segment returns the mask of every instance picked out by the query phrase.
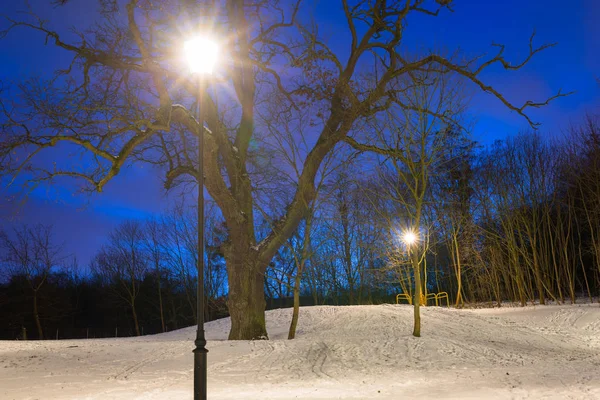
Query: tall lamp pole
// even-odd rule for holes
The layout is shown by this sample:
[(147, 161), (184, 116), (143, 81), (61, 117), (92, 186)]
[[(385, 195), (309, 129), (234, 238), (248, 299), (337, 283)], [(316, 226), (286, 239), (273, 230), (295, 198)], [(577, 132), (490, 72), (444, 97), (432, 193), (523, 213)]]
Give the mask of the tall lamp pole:
[(217, 58), (218, 46), (207, 37), (197, 36), (185, 42), (185, 51), (191, 72), (198, 78), (197, 111), (199, 129), (198, 144), (198, 232), (198, 246), (197, 269), (198, 278), (197, 289), (197, 328), (194, 353), (194, 400), (207, 400), (207, 353), (204, 326), (204, 222), (203, 149), (204, 121), (202, 104), (205, 87), (205, 75), (211, 74)]

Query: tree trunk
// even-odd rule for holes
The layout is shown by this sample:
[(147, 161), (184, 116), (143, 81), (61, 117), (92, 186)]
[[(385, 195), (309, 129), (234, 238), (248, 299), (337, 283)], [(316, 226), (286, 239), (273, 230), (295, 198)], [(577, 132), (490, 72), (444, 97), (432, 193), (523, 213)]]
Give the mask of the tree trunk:
[(293, 290), (293, 301), (294, 299), (293, 308), (293, 313), (288, 335), (288, 340), (294, 339), (296, 331), (299, 314), (300, 299), (299, 298), (301, 278), (301, 273), (297, 273), (295, 280), (295, 284)]
[(311, 287), (313, 300), (315, 306), (319, 305), (318, 290), (316, 282), (312, 288)]
[(300, 262), (298, 262), (298, 258), (294, 257), (297, 263), (297, 268), (293, 290), (294, 301), (293, 306), (293, 313), (288, 336), (288, 340), (294, 339), (295, 337), (299, 315), (300, 299), (300, 286), (302, 277), (306, 263), (311, 253), (311, 236), (312, 218), (314, 214), (314, 204), (306, 218), (306, 223), (303, 235), (303, 243)]
[(131, 304), (132, 313), (133, 317), (135, 330), (136, 332), (136, 336), (141, 336), (140, 331), (138, 319), (137, 315), (134, 301), (132, 301)]
[[(535, 246), (532, 246), (532, 251), (534, 270), (534, 275), (536, 287), (538, 294), (540, 305), (545, 305), (545, 293), (544, 286), (542, 280), (542, 274), (540, 266), (540, 261), (538, 257), (538, 253), (537, 240), (536, 235), (533, 235), (533, 237), (530, 237), (532, 242), (535, 243)], [(536, 227), (533, 228), (536, 229)]]
[(414, 307), (414, 323), (413, 336), (420, 337), (420, 329), (421, 325), (420, 320), (420, 313), (421, 291), (421, 276), (419, 264), (419, 255), (417, 249), (410, 250), (415, 279), (415, 284), (414, 301), (413, 299)]
[(458, 240), (456, 231), (452, 234), (453, 238), (453, 243), (454, 251), (453, 258), (455, 262), (455, 270), (457, 282), (457, 293), (455, 307), (458, 307), (463, 304), (462, 291), (462, 268)]
[(34, 291), (33, 298), (33, 314), (36, 326), (38, 332), (38, 336), (39, 340), (43, 340), (44, 338), (41, 322), (39, 317), (38, 306), (38, 300), (37, 291)]
[[(178, 329), (178, 320), (177, 315), (178, 317), (178, 312), (177, 312), (173, 298), (171, 298), (171, 303), (170, 301), (171, 307), (171, 315), (172, 315), (170, 320), (172, 323), (172, 325), (171, 330), (175, 330)], [(167, 329), (169, 328), (167, 327), (166, 327)]]
[(250, 258), (247, 251), (244, 255), (232, 249), (226, 256), (229, 290), (228, 307), (231, 318), (231, 328), (228, 340), (245, 340), (268, 339), (265, 321), (265, 312), (266, 304), (264, 292), (264, 268)]
[(162, 295), (161, 276), (160, 271), (157, 267), (157, 282), (158, 290), (159, 306), (161, 323), (161, 327), (163, 334), (165, 331), (165, 323), (164, 312)]

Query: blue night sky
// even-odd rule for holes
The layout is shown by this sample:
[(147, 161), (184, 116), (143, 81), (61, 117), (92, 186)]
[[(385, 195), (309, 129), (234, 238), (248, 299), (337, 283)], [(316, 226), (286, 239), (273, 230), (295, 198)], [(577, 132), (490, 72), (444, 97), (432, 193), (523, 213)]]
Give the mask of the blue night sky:
[[(498, 68), (488, 71), (482, 77), (517, 105), (528, 99), (543, 100), (562, 88), (564, 92), (575, 91), (570, 97), (560, 99), (545, 108), (528, 112), (533, 120), (542, 123), (541, 131), (550, 135), (558, 135), (572, 123), (576, 123), (587, 112), (598, 111), (600, 103), (600, 53), (600, 0), (508, 0), (498, 1), (476, 0), (455, 0), (454, 13), (444, 12), (437, 18), (421, 16), (409, 19), (404, 41), (406, 51), (424, 52), (429, 49), (454, 51), (459, 48), (466, 57), (495, 52), (491, 42), (506, 44), (505, 57), (518, 63), (527, 53), (529, 35), (536, 29), (536, 43), (558, 42), (557, 46), (541, 53), (520, 71), (507, 72)], [(149, 167), (137, 167), (124, 170), (107, 185), (104, 193), (90, 197), (73, 194), (70, 187), (57, 184), (50, 190), (38, 189), (20, 206), (10, 199), (11, 192), (0, 187), (0, 223), (4, 227), (23, 222), (54, 223), (58, 239), (65, 243), (66, 250), (76, 254), (81, 264), (85, 266), (111, 229), (125, 218), (141, 218), (163, 211), (179, 197), (175, 194), (164, 194), (160, 172)], [(1, 65), (0, 79), (4, 84), (21, 80), (30, 76), (50, 74), (57, 68), (65, 68), (70, 60), (69, 54), (44, 43), (43, 35), (21, 29), (0, 40)], [(509, 111), (493, 97), (475, 92), (469, 109), (477, 121), (473, 134), (474, 139), (486, 144), (530, 128), (524, 119)], [(68, 6), (55, 9), (49, 6), (50, 0), (31, 1), (32, 7), (50, 21), (50, 26), (67, 35), (69, 27), (84, 28), (96, 18), (93, 0), (71, 0)], [(343, 55), (343, 34), (346, 30), (340, 3), (335, 0), (311, 0), (312, 19), (320, 24), (320, 33), (331, 42), (333, 37), (340, 43), (334, 45)], [(23, 9), (20, 1), (1, 0), (3, 12), (15, 17), (16, 9)], [(302, 18), (310, 18), (307, 12)]]

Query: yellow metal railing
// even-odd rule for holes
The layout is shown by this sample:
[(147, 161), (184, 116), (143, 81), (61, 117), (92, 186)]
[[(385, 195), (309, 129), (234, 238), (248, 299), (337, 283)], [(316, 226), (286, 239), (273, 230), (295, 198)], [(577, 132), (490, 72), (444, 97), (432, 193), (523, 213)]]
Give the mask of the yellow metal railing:
[(439, 302), (440, 300), (445, 298), (446, 299), (447, 307), (449, 307), (449, 302), (448, 293), (446, 292), (442, 292), (438, 293), (436, 297), (437, 297), (436, 302)]
[[(440, 300), (445, 299), (446, 301), (447, 307), (449, 307), (449, 300), (447, 292), (441, 292), (439, 293), (429, 293), (426, 295), (421, 295), (421, 302), (420, 300), (421, 305), (426, 306), (428, 305), (428, 301), (432, 299), (435, 301), (435, 306), (440, 306)], [(412, 297), (411, 295), (403, 293), (396, 295), (396, 304), (399, 304), (399, 301), (402, 299), (407, 301), (409, 305), (413, 305)]]
[(435, 301), (435, 305), (438, 306), (438, 302), (437, 295), (434, 293), (428, 293), (426, 296), (422, 297), (422, 301), (421, 304), (427, 306), (430, 299), (432, 299)]
[(398, 294), (396, 297), (396, 304), (399, 304), (399, 300), (402, 299), (404, 299), (408, 301), (409, 305), (412, 305), (412, 296), (409, 295), (409, 294), (401, 293), (403, 294)]

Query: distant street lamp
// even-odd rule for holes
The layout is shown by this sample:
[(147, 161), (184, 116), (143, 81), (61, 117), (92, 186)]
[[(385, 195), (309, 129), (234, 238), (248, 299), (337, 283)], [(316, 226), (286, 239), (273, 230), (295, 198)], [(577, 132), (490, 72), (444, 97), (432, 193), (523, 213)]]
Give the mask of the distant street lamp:
[(204, 326), (204, 202), (203, 173), (203, 143), (204, 123), (202, 101), (205, 88), (205, 75), (211, 75), (218, 56), (218, 45), (205, 36), (198, 36), (185, 41), (184, 48), (191, 73), (197, 75), (198, 81), (197, 104), (197, 114), (200, 131), (198, 141), (198, 228), (198, 255), (197, 272), (198, 276), (197, 295), (197, 329), (194, 353), (194, 400), (207, 400), (207, 353)]
[(402, 238), (408, 248), (417, 241), (417, 237), (415, 233), (411, 230), (405, 231)]

